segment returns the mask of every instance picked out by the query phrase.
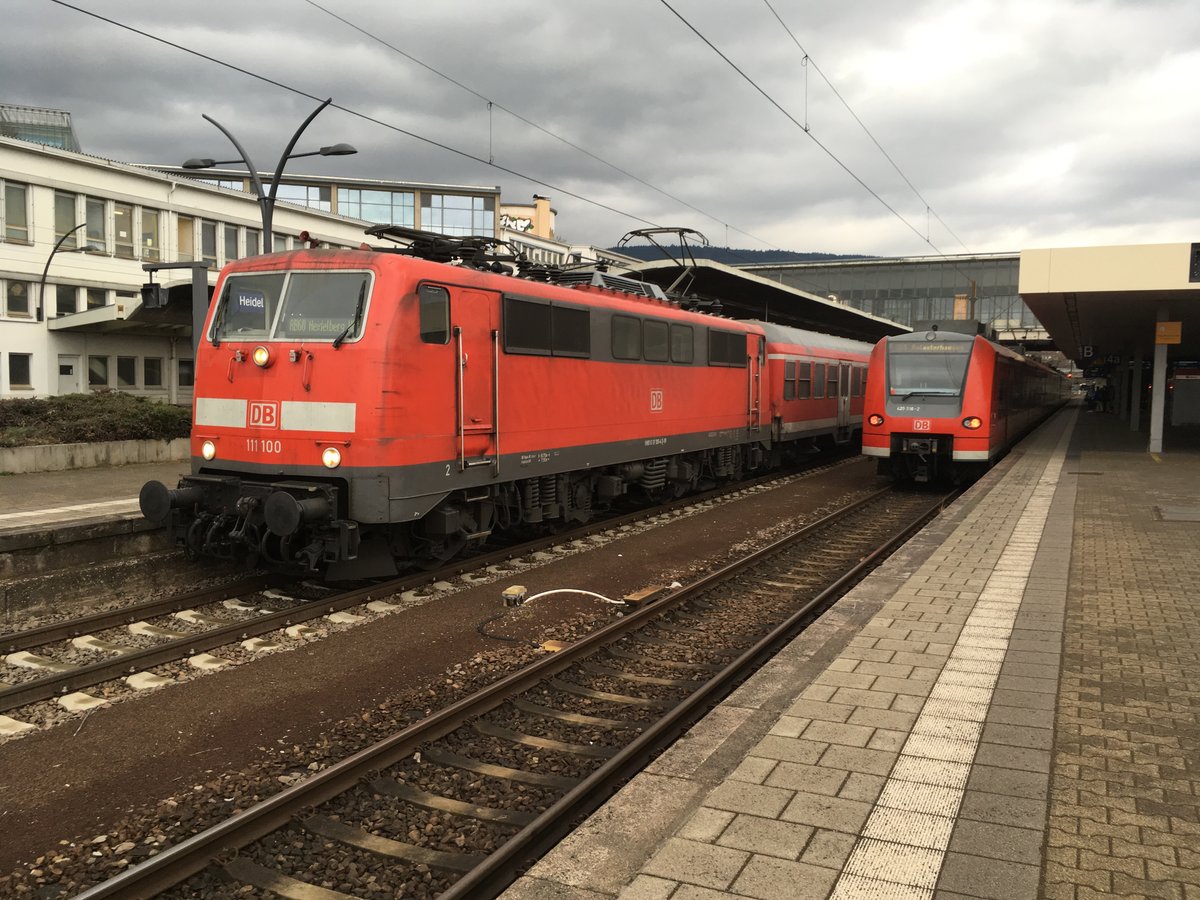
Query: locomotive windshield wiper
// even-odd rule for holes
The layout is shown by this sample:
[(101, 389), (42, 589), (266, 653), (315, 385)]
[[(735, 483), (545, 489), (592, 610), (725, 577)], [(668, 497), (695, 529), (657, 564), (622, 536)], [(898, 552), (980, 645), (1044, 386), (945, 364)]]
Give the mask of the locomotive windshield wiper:
[[(914, 396), (955, 396), (959, 393), (956, 389), (950, 388), (922, 388), (920, 389), (915, 389), (904, 392), (899, 398), (901, 402), (905, 401)], [(893, 393), (893, 399), (895, 399), (895, 394)]]
[(212, 341), (212, 347), (220, 347), (220, 331), (222, 326), (225, 313), (228, 306), (228, 298), (224, 301), (217, 313), (213, 326)]
[(360, 322), (365, 304), (367, 282), (365, 278), (359, 292), (355, 313), (351, 321), (346, 327), (332, 342), (332, 347), (336, 350), (344, 341), (355, 329)]

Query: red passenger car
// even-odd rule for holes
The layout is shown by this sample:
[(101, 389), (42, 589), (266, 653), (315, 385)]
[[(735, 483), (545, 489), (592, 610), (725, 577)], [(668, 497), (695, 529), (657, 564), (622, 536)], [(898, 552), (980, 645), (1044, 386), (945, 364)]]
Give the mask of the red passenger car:
[(872, 353), (866, 394), (863, 453), (878, 458), (880, 473), (911, 481), (963, 480), (975, 477), (992, 464), (1023, 436), (1067, 400), (1067, 380), (1061, 373), (976, 334), (932, 328), (879, 340)]
[(197, 355), (191, 469), (174, 490), (152, 481), (141, 492), (144, 515), (170, 524), (178, 542), (197, 555), (237, 559), (286, 571), (323, 571), (329, 578), (387, 574), (412, 563), (446, 558), (495, 531), (546, 522), (581, 522), (629, 493), (655, 500), (768, 466), (816, 437), (847, 440), (861, 422), (861, 399), (854, 396), (870, 345), (836, 340), (836, 351), (819, 335), (687, 311), (650, 285), (597, 272), (572, 285), (510, 276), (492, 265), (448, 264), (390, 250), (301, 250), (232, 262), (221, 275)]

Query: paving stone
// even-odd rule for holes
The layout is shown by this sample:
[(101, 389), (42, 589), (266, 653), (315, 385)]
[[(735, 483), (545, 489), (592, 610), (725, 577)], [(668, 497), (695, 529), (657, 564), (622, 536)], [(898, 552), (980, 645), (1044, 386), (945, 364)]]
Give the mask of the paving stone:
[(804, 792), (798, 792), (778, 817), (784, 820), (847, 833), (858, 834), (871, 810), (871, 803)]
[(705, 801), (705, 806), (736, 812), (753, 813), (764, 816), (777, 817), (792, 802), (796, 792), (786, 789), (741, 782), (727, 781), (714, 788)]
[(715, 842), (719, 845), (792, 860), (798, 859), (815, 830), (810, 826), (749, 815), (737, 815)]
[(744, 851), (719, 847), (709, 844), (683, 840), (672, 837), (643, 866), (642, 873), (676, 881), (720, 889), (728, 888), (751, 855)]
[(779, 900), (786, 897), (790, 900), (825, 900), (837, 877), (837, 871), (801, 862), (795, 862), (762, 856), (753, 856), (731, 887), (738, 895), (766, 900)]

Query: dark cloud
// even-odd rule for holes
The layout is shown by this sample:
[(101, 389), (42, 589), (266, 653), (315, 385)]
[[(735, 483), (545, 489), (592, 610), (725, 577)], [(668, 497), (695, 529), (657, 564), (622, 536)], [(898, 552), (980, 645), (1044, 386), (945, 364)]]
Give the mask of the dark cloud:
[[(1191, 240), (1197, 231), (1193, 139), (1200, 122), (1194, 87), (1200, 74), (1200, 8), (1183, 0), (1148, 3), (1070, 0), (906, 4), (902, 14), (883, 0), (771, 2), (796, 39), (786, 33), (764, 1), (671, 0), (671, 5), (797, 121), (792, 122), (661, 3), (623, 0), (397, 3), (392, 0), (321, 0), (321, 6), (359, 27), (358, 31), (307, 0), (211, 1), (197, 8), (138, 0), (73, 0), (76, 5), (294, 88), (297, 94), (45, 0), (6, 9), (6, 53), (0, 60), (1, 101), (70, 110), (85, 151), (120, 160), (176, 162), (195, 155), (236, 155), (204, 113), (233, 130), (261, 168), (272, 168), (288, 137), (324, 96), (360, 115), (329, 108), (309, 127), (304, 145), (345, 140), (360, 148), (357, 156), (292, 164), (308, 171), (401, 180), (500, 185), (507, 200), (523, 202), (534, 192), (552, 194), (563, 236), (604, 245), (646, 221), (699, 228), (716, 243), (838, 252), (914, 254), (1086, 243)], [(898, 173), (822, 78), (828, 78), (903, 172)], [(461, 83), (457, 86), (374, 39), (386, 42)], [(530, 126), (505, 109), (567, 139), (586, 154)], [(488, 158), (530, 180), (487, 165)]]

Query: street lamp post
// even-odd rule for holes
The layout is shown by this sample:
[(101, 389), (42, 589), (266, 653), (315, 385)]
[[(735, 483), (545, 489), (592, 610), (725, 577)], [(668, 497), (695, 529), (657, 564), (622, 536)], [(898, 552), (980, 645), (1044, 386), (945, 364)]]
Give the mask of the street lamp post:
[(256, 167), (245, 150), (231, 132), (210, 116), (203, 114), (203, 118), (212, 123), (231, 141), (241, 158), (237, 160), (219, 161), (209, 158), (194, 158), (183, 162), (183, 169), (202, 169), (214, 166), (241, 163), (248, 168), (255, 194), (260, 205), (263, 227), (263, 252), (273, 243), (272, 232), (273, 211), (278, 187), (286, 162), (290, 159), (312, 156), (331, 156), (350, 155), (358, 152), (352, 145), (341, 143), (323, 147), (316, 151), (304, 153), (291, 153), (301, 135), (314, 118), (332, 101), (330, 97), (308, 116), (292, 136), (278, 162), (269, 191), (265, 191)]
[(60, 252), (84, 252), (95, 249), (91, 244), (62, 250), (64, 243), (78, 231), (88, 224), (84, 222), (77, 225), (62, 235), (55, 244), (47, 259), (40, 279), (38, 305), (36, 320), (40, 322), (44, 320), (45, 300), (44, 296), (49, 267), (56, 254)]

